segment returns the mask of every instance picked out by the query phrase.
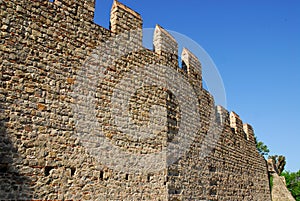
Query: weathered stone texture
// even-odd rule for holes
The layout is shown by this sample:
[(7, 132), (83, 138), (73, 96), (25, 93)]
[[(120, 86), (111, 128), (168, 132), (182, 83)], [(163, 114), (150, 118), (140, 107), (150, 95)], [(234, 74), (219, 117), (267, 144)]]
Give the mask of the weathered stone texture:
[[(0, 126), (0, 200), (18, 199), (67, 200), (222, 200), (271, 200), (266, 162), (256, 151), (252, 126), (244, 124), (235, 113), (230, 113), (223, 108), (214, 104), (213, 97), (202, 87), (201, 64), (195, 56), (186, 49), (183, 53), (183, 69), (178, 68), (178, 48), (175, 39), (161, 27), (157, 26), (154, 37), (154, 51), (142, 48), (142, 19), (138, 13), (115, 1), (111, 13), (111, 31), (93, 23), (94, 0), (56, 0), (52, 3), (46, 0), (34, 1), (26, 1), (0, 0), (0, 27), (1, 31), (0, 58)], [(166, 164), (164, 168), (153, 172), (138, 172), (123, 171), (109, 167), (90, 154), (83, 141), (78, 138), (78, 133), (83, 136), (89, 135), (91, 125), (100, 123), (103, 136), (113, 145), (124, 151), (140, 155), (160, 152), (171, 142), (177, 139), (180, 125), (183, 121), (183, 109), (177, 93), (161, 85), (153, 86), (144, 86), (134, 91), (131, 89), (142, 80), (151, 77), (156, 83), (160, 83), (162, 78), (169, 79), (170, 74), (165, 74), (166, 68), (151, 69), (151, 65), (155, 66), (159, 65), (174, 69), (178, 77), (185, 81), (180, 88), (186, 83), (191, 84), (199, 101), (195, 106), (200, 117), (199, 131), (188, 136), (194, 138), (188, 150), (175, 163), (167, 164), (172, 156), (165, 155)], [(141, 140), (129, 135), (131, 127), (124, 120), (123, 133), (118, 129), (118, 125), (123, 119), (113, 122), (112, 117), (126, 102), (120, 96), (131, 94), (128, 104), (130, 116), (134, 125), (151, 125), (160, 132), (154, 132), (154, 137)], [(83, 96), (74, 97), (74, 91), (80, 82), (84, 83), (88, 73), (88, 65), (101, 69), (101, 61), (113, 59), (106, 67), (103, 77), (94, 76), (81, 91), (76, 91)], [(76, 116), (82, 114), (74, 112), (74, 105), (85, 108), (90, 107), (89, 96), (95, 99), (93, 109), (98, 112), (85, 124), (79, 125)], [(127, 81), (128, 85), (118, 85), (128, 75), (137, 75), (136, 79)], [(107, 56), (89, 60), (98, 52), (105, 51)], [(116, 40), (118, 35), (130, 30), (126, 39)], [(151, 114), (153, 104), (161, 109), (158, 114)], [(161, 126), (160, 119), (167, 119), (165, 127)], [(195, 116), (189, 115), (187, 120), (191, 123)], [(191, 104), (193, 100), (187, 99), (185, 105)], [(114, 38), (109, 47), (104, 46)], [(148, 74), (138, 74), (146, 69)], [(192, 94), (183, 94), (188, 98)], [(115, 89), (121, 93), (116, 95)]]

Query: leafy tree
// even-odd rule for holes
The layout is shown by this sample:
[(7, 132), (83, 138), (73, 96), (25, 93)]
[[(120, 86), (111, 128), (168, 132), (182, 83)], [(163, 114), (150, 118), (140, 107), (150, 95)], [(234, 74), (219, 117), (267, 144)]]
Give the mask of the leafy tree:
[(287, 187), (290, 191), (293, 196), (296, 200), (296, 201), (300, 201), (300, 170), (297, 172), (292, 172), (292, 173), (285, 171), (280, 175), (285, 177)]
[(283, 171), (286, 164), (286, 160), (285, 156), (279, 155), (281, 156), (275, 155), (273, 156), (269, 156), (269, 159), (272, 159), (275, 166), (278, 171), (278, 173), (280, 176)]
[(269, 151), (270, 152), (267, 146), (262, 142), (257, 140), (256, 136), (255, 139), (256, 147), (259, 153), (263, 156), (268, 155)]

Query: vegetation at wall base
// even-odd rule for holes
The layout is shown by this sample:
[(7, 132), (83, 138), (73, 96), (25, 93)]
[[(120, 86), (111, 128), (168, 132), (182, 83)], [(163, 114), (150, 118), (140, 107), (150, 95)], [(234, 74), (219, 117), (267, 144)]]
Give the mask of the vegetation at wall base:
[(285, 171), (281, 173), (282, 174), (280, 175), (285, 177), (287, 187), (293, 196), (296, 200), (296, 201), (300, 201), (300, 170), (297, 172), (291, 172)]
[(270, 183), (270, 189), (272, 192), (273, 182), (273, 176), (271, 174), (269, 179)]

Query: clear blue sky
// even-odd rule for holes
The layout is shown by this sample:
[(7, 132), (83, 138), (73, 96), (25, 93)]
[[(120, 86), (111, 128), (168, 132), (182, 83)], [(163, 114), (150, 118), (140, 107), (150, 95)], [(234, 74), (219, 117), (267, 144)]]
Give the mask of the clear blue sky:
[[(300, 0), (265, 0), (261, 1), (255, 0), (174, 0), (119, 0), (141, 14), (144, 21), (144, 28), (154, 28), (157, 23), (167, 29), (175, 31), (185, 35), (194, 40), (206, 50), (216, 64), (224, 83), (227, 97), (227, 109), (232, 110), (239, 114), (243, 121), (252, 125), (259, 140), (263, 141), (271, 150), (271, 154), (285, 155), (287, 159), (286, 169), (292, 171), (300, 170), (300, 37)], [(96, 0), (96, 6), (95, 23), (108, 28), (109, 24), (109, 14), (113, 0)]]

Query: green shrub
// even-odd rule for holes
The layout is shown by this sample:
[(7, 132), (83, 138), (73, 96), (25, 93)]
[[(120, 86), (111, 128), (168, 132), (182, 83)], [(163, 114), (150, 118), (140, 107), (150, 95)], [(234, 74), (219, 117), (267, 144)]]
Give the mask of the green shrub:
[(293, 196), (296, 200), (296, 201), (300, 201), (300, 170), (297, 172), (292, 172), (292, 173), (285, 171), (280, 175), (283, 176), (285, 177), (287, 187)]
[(269, 180), (270, 184), (269, 182), (270, 188), (272, 191), (273, 183), (273, 176), (271, 174)]

